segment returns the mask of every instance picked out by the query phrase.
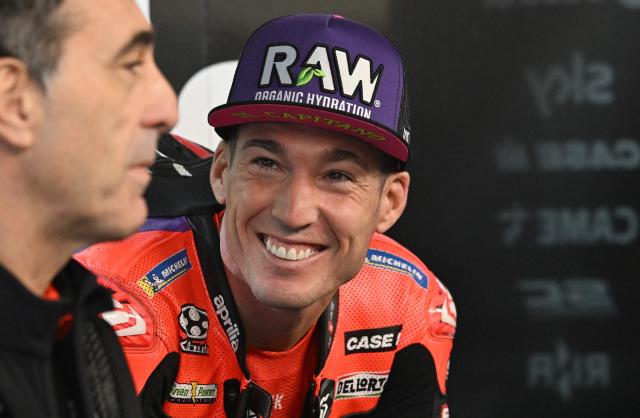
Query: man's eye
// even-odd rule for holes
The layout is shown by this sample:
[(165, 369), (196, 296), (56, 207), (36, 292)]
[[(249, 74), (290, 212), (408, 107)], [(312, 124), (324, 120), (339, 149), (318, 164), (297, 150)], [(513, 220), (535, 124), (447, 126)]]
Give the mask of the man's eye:
[(124, 64), (123, 63), (123, 68), (124, 68), (128, 71), (136, 75), (140, 73), (141, 68), (144, 64), (144, 60), (134, 60), (136, 61), (131, 61)]
[(270, 159), (262, 157), (257, 157), (259, 158), (255, 158), (252, 162), (260, 168), (270, 170), (274, 170), (278, 167), (277, 166), (276, 162)]
[(350, 182), (354, 180), (348, 174), (341, 172), (331, 172), (326, 175), (327, 179), (334, 182)]

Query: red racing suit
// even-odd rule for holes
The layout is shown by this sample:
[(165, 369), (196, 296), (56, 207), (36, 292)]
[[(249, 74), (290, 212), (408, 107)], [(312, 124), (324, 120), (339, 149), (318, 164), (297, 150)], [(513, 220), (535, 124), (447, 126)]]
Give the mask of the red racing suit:
[[(330, 417), (355, 416), (449, 417), (444, 394), (456, 321), (455, 306), (448, 291), (417, 257), (388, 237), (377, 233), (373, 238), (364, 264), (357, 276), (342, 286), (316, 325), (315, 364), (309, 364), (311, 382), (304, 382), (306, 395), (289, 399), (270, 393), (253, 380), (247, 365), (246, 337), (228, 285), (219, 252), (218, 226), (223, 213), (212, 216), (191, 216), (149, 219), (139, 232), (121, 242), (98, 244), (78, 254), (76, 258), (101, 278), (101, 282), (113, 290), (118, 309), (104, 316), (119, 334), (138, 392), (156, 376), (170, 354), (180, 358), (176, 376), (165, 377), (164, 413), (174, 417), (299, 416)], [(277, 381), (282, 370), (273, 370), (273, 379)]]

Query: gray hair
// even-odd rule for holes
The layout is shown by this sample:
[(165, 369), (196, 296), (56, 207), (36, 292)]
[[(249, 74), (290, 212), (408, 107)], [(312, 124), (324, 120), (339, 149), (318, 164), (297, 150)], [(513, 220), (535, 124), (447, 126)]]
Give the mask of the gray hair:
[(62, 51), (62, 44), (68, 28), (67, 21), (59, 14), (59, 9), (64, 0), (0, 0), (0, 56), (12, 56), (24, 62), (32, 78), (44, 87), (46, 76), (55, 70)]

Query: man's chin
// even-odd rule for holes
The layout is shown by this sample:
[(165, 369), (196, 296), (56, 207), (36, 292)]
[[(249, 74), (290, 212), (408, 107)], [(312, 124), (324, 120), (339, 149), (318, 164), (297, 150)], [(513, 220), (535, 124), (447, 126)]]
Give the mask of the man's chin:
[(300, 311), (312, 305), (316, 301), (307, 295), (298, 294), (293, 292), (280, 292), (271, 290), (271, 291), (253, 293), (256, 300), (260, 303), (271, 308), (276, 309), (294, 311)]
[(120, 214), (107, 215), (100, 221), (93, 239), (96, 242), (121, 240), (138, 231), (147, 219), (148, 211), (146, 203), (142, 197), (139, 200), (129, 207), (129, 210), (120, 212)]
[(260, 303), (271, 308), (292, 311), (298, 311), (303, 310), (317, 303), (325, 298), (317, 293), (320, 293), (304, 286), (297, 286), (293, 283), (271, 283), (267, 286), (261, 286), (252, 289), (253, 297)]

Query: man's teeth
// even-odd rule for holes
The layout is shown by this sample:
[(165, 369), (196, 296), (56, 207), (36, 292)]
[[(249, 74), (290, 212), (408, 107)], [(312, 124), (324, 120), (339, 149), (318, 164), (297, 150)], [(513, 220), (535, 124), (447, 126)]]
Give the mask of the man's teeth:
[(318, 251), (312, 251), (309, 247), (305, 250), (301, 249), (297, 252), (293, 247), (287, 250), (284, 246), (273, 243), (267, 238), (266, 245), (267, 250), (277, 257), (280, 258), (290, 260), (303, 260), (308, 258), (313, 255)]
[(292, 249), (290, 249), (287, 253), (286, 258), (289, 260), (297, 260), (298, 254), (297, 256), (296, 250)]

